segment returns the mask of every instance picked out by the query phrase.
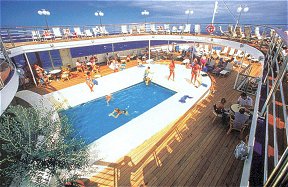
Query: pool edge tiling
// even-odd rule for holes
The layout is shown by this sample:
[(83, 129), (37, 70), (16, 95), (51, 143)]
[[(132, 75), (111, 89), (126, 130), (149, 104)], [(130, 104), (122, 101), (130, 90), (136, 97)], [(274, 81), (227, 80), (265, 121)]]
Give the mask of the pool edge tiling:
[[(158, 132), (182, 116), (195, 104), (203, 97), (209, 93), (209, 89), (211, 85), (211, 79), (207, 76), (202, 78), (203, 83), (199, 88), (195, 88), (190, 82), (191, 74), (191, 69), (186, 69), (185, 66), (180, 65), (176, 65), (175, 74), (175, 81), (168, 81), (169, 70), (167, 65), (149, 64), (153, 73), (154, 71), (153, 79), (152, 81), (164, 87), (177, 92), (176, 94), (157, 105), (136, 118), (133, 119), (124, 125), (107, 134), (89, 145), (90, 159), (91, 164), (97, 160), (100, 159), (107, 162), (115, 162)], [(97, 79), (100, 84), (94, 87), (94, 92), (90, 92), (86, 84), (84, 83), (45, 95), (47, 98), (52, 97), (56, 100), (66, 100), (70, 106), (75, 106), (106, 95), (141, 82), (143, 78), (144, 71), (147, 66), (142, 68), (135, 67)], [(178, 102), (185, 94), (193, 98), (187, 98), (185, 103)]]

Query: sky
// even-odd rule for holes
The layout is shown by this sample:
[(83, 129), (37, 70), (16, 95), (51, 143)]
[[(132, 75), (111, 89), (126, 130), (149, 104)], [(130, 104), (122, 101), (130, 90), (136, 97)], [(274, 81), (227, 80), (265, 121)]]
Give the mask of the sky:
[[(92, 25), (99, 24), (100, 20), (93, 14), (100, 9), (104, 14), (102, 21), (103, 24), (115, 24), (136, 23), (145, 22), (145, 17), (140, 14), (144, 9), (150, 12), (146, 17), (147, 22), (162, 22), (177, 23), (181, 22), (186, 23), (187, 19), (191, 23), (211, 23), (215, 1), (187, 1), (139, 0), (125, 1), (121, 0), (115, 1), (79, 1), (74, 0), (70, 1), (64, 0), (52, 1), (36, 0), (0, 0), (1, 10), (1, 27), (30, 26), (45, 26), (45, 17), (37, 14), (37, 10), (44, 9), (49, 10), (51, 14), (47, 19), (49, 26), (71, 25), (75, 26)], [(241, 13), (240, 23), (245, 24), (288, 24), (287, 19), (287, 0), (271, 1), (264, 0), (260, 1), (240, 1), (218, 0), (218, 8), (214, 23), (235, 23), (239, 15), (236, 11), (238, 6), (248, 6), (250, 11)], [(185, 13), (186, 9), (191, 9), (194, 13), (188, 17)]]

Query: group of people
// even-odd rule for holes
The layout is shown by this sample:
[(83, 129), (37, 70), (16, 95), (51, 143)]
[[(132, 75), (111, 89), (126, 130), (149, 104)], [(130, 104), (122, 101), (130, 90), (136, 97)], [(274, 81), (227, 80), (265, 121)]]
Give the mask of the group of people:
[[(124, 110), (118, 109), (120, 108), (116, 108), (107, 116), (111, 116), (115, 118), (118, 118), (121, 114), (128, 115), (128, 111), (126, 109)], [(112, 98), (112, 94), (107, 94), (105, 97), (106, 103), (108, 107), (109, 105), (109, 104)]]
[[(244, 124), (247, 123), (252, 116), (251, 113), (252, 108), (253, 110), (253, 102), (252, 98), (247, 95), (247, 94), (243, 92), (239, 97), (236, 103), (240, 105), (239, 111), (237, 111), (234, 113), (232, 113), (233, 117), (234, 117), (234, 128), (241, 129)], [(224, 98), (222, 98), (219, 102), (214, 105), (214, 111), (218, 114), (222, 114), (222, 123), (225, 125), (227, 125), (228, 121), (228, 116), (231, 115), (231, 113), (229, 109), (225, 109), (226, 99)]]
[(98, 60), (97, 56), (91, 56), (89, 60), (88, 57), (85, 57), (84, 61), (80, 61), (80, 59), (77, 59), (76, 63), (77, 71), (88, 72), (88, 71), (92, 71), (98, 73), (100, 73), (100, 67), (101, 66), (97, 65)]

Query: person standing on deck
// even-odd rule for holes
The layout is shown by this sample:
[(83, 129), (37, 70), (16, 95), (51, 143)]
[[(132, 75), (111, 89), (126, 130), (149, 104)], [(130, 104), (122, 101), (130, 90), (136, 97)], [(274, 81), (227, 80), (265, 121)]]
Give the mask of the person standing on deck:
[(197, 63), (196, 63), (192, 66), (191, 77), (191, 84), (192, 82), (194, 86), (195, 85), (197, 77), (201, 74), (200, 73), (201, 68), (199, 64)]
[(173, 80), (174, 82), (175, 74), (175, 63), (173, 59), (169, 65), (170, 75), (169, 73), (168, 81), (170, 79), (171, 75), (173, 76)]

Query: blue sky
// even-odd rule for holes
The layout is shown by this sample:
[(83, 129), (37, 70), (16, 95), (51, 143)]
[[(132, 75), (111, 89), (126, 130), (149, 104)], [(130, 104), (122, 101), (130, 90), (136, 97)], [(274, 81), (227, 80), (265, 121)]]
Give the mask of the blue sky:
[[(188, 20), (184, 10), (191, 9), (195, 12), (189, 17), (189, 22), (194, 23), (207, 23), (211, 22), (213, 11), (215, 1), (146, 1), (137, 0), (131, 1), (69, 1), (63, 0), (59, 1), (42, 1), (44, 0), (31, 1), (1, 0), (1, 27), (22, 26), (44, 26), (45, 22), (44, 17), (37, 14), (37, 11), (44, 8), (52, 13), (48, 18), (49, 25), (92, 25), (99, 24), (99, 18), (94, 15), (95, 11), (100, 10), (104, 12), (102, 19), (102, 24), (129, 23), (135, 23), (144, 22), (144, 18), (140, 11), (147, 10), (151, 13), (147, 18), (147, 22), (182, 22), (184, 23)], [(229, 9), (237, 18), (238, 14), (236, 10), (239, 5), (248, 5), (249, 11), (241, 15), (240, 23), (275, 24), (287, 24), (287, 0), (273, 1), (239, 1), (219, 0), (219, 7), (216, 15), (215, 22), (222, 23), (235, 23), (233, 16), (229, 13)]]

